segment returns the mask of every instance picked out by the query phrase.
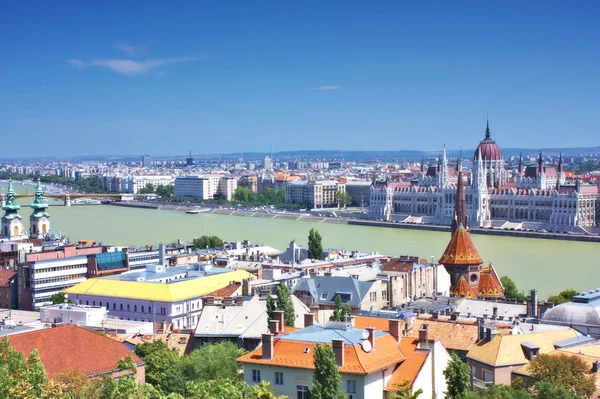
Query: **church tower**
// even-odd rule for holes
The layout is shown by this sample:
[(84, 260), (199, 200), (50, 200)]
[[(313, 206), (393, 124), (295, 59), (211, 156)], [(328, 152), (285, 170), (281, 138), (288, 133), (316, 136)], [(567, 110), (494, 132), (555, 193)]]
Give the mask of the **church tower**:
[(48, 205), (44, 196), (40, 180), (38, 175), (34, 201), (31, 205), (33, 211), (30, 217), (30, 229), (29, 234), (30, 238), (43, 239), (50, 230), (50, 223), (49, 216), (47, 212)]
[(2, 208), (5, 212), (2, 218), (1, 225), (1, 237), (13, 241), (27, 238), (24, 231), (21, 219), (22, 219), (18, 212), (20, 208), (16, 201), (16, 195), (10, 178), (6, 195), (6, 203)]

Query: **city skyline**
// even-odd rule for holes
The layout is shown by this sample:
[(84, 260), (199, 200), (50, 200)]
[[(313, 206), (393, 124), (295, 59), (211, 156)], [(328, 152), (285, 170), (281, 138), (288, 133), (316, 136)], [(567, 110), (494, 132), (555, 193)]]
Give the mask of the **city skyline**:
[(339, 149), (345, 151), (396, 149), (434, 151), (446, 144), (451, 148), (474, 148), (482, 139), (488, 113), (492, 136), (502, 148), (587, 147), (598, 146), (598, 71), (600, 56), (592, 50), (600, 37), (597, 23), (600, 7), (592, 2), (581, 2), (577, 8), (557, 3), (507, 3), (497, 6), (472, 2), (459, 9), (439, 2), (434, 7), (386, 2), (368, 8), (349, 3), (251, 4), (231, 2), (228, 7), (209, 7), (198, 4), (155, 3), (152, 7), (109, 2), (101, 4), (37, 4), (35, 8), (10, 3), (0, 17), (0, 53), (4, 61), (0, 86), (0, 128), (4, 135), (41, 144), (3, 147), (1, 158), (146, 153), (159, 155), (182, 154), (190, 148), (197, 154), (264, 152), (270, 143), (274, 151)]

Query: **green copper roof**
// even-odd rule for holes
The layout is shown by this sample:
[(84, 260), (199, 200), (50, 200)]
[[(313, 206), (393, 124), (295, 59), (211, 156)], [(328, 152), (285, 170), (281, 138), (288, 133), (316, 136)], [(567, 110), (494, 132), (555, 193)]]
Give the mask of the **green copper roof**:
[(12, 181), (9, 177), (8, 187), (6, 197), (6, 204), (1, 208), (6, 211), (5, 217), (11, 218), (10, 214), (16, 214), (20, 207), (16, 201), (16, 195), (12, 183)]
[(30, 205), (34, 210), (34, 214), (36, 217), (39, 212), (40, 211), (44, 211), (41, 213), (45, 214), (45, 210), (48, 206), (45, 199), (40, 180), (38, 175), (36, 188), (35, 193), (34, 202)]

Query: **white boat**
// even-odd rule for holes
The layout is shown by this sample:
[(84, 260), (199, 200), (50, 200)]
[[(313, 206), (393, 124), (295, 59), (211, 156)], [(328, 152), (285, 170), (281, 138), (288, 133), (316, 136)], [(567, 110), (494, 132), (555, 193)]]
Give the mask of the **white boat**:
[(203, 213), (211, 211), (211, 208), (200, 208), (202, 209), (197, 209), (187, 210), (186, 213), (189, 214), (196, 214)]

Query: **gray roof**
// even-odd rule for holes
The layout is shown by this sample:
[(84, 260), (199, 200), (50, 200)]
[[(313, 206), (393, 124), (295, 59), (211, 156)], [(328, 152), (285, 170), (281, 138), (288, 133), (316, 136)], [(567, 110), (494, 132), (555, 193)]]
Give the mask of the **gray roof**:
[[(333, 328), (316, 325), (313, 325), (287, 334), (281, 335), (279, 339), (284, 340), (321, 343), (331, 343), (333, 339), (343, 339), (346, 344), (353, 345), (359, 344), (365, 340), (363, 337), (364, 330), (354, 328), (342, 329)], [(386, 335), (386, 332), (378, 331), (374, 332), (376, 338)]]
[(372, 286), (374, 282), (370, 281), (359, 281), (353, 278), (349, 277), (321, 276), (317, 276), (313, 278), (301, 278), (296, 284), (292, 291), (293, 293), (297, 291), (306, 291), (310, 292), (316, 304), (333, 305), (338, 294), (350, 294), (350, 299), (344, 302), (350, 306), (355, 308), (359, 308), (362, 301)]
[(544, 314), (542, 318), (545, 321), (556, 322), (571, 325), (583, 325), (600, 327), (600, 299), (596, 299), (585, 302), (570, 302), (564, 303), (547, 310)]

